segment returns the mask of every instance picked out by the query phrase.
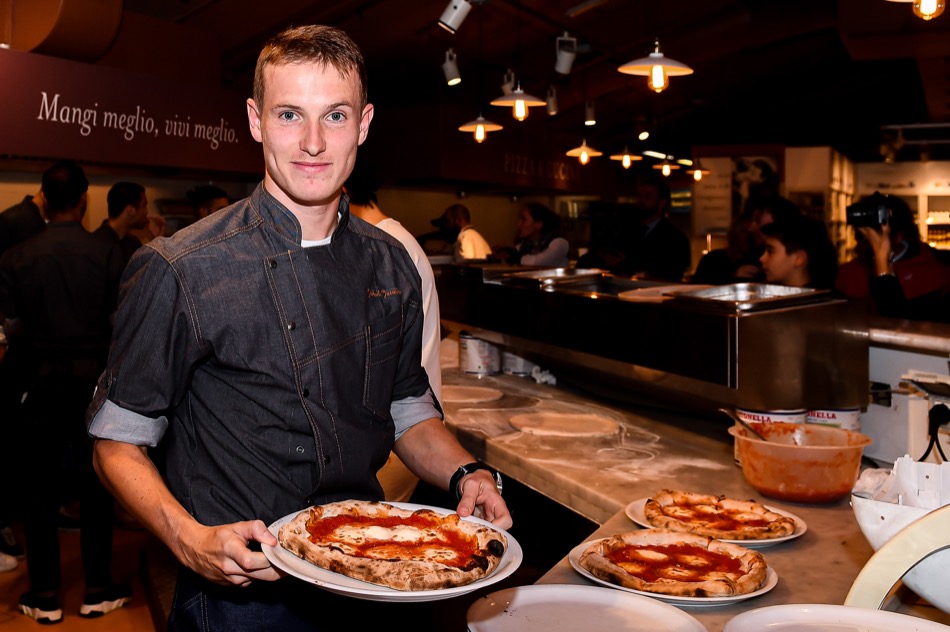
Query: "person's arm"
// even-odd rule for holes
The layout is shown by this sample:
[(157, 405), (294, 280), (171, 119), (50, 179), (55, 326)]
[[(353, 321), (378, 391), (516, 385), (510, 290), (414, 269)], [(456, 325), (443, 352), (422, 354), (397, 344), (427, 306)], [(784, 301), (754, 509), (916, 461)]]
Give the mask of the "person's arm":
[(538, 265), (542, 266), (561, 265), (568, 259), (569, 244), (567, 240), (563, 238), (555, 238), (549, 243), (545, 249), (540, 252), (533, 254), (526, 254), (521, 257), (520, 261), (521, 265)]
[[(472, 463), (476, 459), (461, 446), (456, 439), (444, 426), (440, 419), (434, 418), (417, 424), (406, 431), (395, 444), (394, 450), (407, 467), (424, 480), (442, 489), (447, 489), (451, 478), (460, 466)], [(463, 517), (474, 515), (481, 517), (504, 529), (511, 528), (512, 519), (506, 504), (499, 493), (493, 476), (487, 470), (476, 470), (460, 479), (461, 499), (457, 507), (458, 514)], [(453, 494), (456, 490), (447, 490)]]
[(96, 470), (106, 487), (124, 507), (164, 543), (182, 564), (216, 584), (246, 586), (253, 580), (277, 580), (280, 576), (262, 553), (252, 551), (247, 547), (251, 540), (275, 546), (277, 541), (261, 520), (248, 521), (209, 527), (198, 523), (171, 494), (143, 447), (117, 441), (100, 439), (95, 442), (93, 462)]
[(884, 224), (880, 231), (871, 227), (859, 227), (858, 229), (871, 247), (874, 261), (874, 272), (869, 284), (869, 288), (879, 315), (887, 317), (897, 318), (904, 317), (907, 311), (907, 300), (895, 271), (889, 225)]

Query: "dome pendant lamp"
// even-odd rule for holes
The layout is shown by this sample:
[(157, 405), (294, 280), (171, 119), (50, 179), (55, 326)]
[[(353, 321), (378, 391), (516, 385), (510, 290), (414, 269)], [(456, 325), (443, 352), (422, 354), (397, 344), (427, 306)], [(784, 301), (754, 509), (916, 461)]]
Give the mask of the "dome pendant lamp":
[(484, 141), (487, 133), (490, 132), (499, 131), (504, 128), (500, 125), (489, 121), (480, 114), (477, 118), (459, 127), (459, 131), (466, 132), (473, 132), (476, 142), (480, 143)]
[(693, 70), (683, 63), (664, 56), (660, 49), (658, 37), (655, 41), (655, 49), (647, 57), (636, 59), (617, 68), (621, 73), (648, 77), (648, 86), (657, 93), (662, 92), (668, 85), (668, 77), (692, 74)]
[(610, 160), (620, 161), (624, 169), (629, 169), (633, 162), (644, 159), (640, 156), (636, 155), (630, 153), (628, 147), (625, 147), (622, 153), (611, 155), (609, 156)]
[(514, 118), (522, 122), (528, 115), (528, 110), (530, 107), (545, 106), (547, 102), (524, 92), (521, 87), (519, 82), (514, 90), (509, 94), (505, 94), (493, 100), (490, 104), (494, 106), (508, 107), (512, 107)]
[(591, 157), (603, 156), (603, 153), (593, 148), (586, 145), (586, 138), (580, 146), (566, 152), (566, 155), (570, 157), (577, 157), (582, 165), (585, 165), (589, 163)]

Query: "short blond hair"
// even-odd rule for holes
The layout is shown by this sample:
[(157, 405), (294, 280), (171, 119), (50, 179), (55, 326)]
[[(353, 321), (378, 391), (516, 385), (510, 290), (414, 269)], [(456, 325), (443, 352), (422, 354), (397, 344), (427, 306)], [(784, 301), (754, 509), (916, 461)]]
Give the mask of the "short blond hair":
[(264, 70), (269, 66), (309, 63), (318, 63), (335, 68), (344, 77), (355, 75), (359, 82), (360, 112), (368, 102), (367, 77), (364, 59), (359, 47), (341, 30), (332, 27), (320, 25), (309, 25), (286, 29), (267, 42), (259, 55), (255, 71), (253, 91), (253, 98), (258, 107), (262, 107), (265, 89), (264, 80)]

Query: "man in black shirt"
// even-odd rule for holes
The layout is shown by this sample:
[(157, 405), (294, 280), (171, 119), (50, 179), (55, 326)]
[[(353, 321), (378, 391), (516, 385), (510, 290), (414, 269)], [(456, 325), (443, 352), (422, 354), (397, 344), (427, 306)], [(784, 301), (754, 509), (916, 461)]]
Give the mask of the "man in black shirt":
[(118, 182), (110, 190), (107, 196), (108, 216), (94, 233), (118, 245), (123, 257), (123, 262), (127, 263), (133, 254), (143, 243), (129, 231), (144, 228), (148, 222), (148, 203), (144, 187), (136, 183), (128, 182)]
[(86, 593), (80, 616), (97, 616), (129, 601), (129, 587), (113, 585), (110, 572), (112, 540), (112, 498), (101, 485), (92, 468), (91, 443), (84, 431), (84, 411), (92, 396), (97, 377), (104, 368), (111, 331), (111, 316), (116, 304), (116, 293), (123, 263), (116, 245), (86, 232), (81, 222), (86, 206), (87, 180), (80, 166), (70, 161), (61, 161), (44, 173), (43, 186), (49, 220), (47, 229), (10, 249), (0, 259), (0, 313), (12, 324), (10, 333), (30, 351), (27, 395), (23, 405), (23, 423), (14, 424), (23, 458), (24, 526), (29, 554), (30, 590), (20, 598), (19, 610), (41, 623), (56, 623), (64, 617), (56, 594), (61, 586), (57, 513), (60, 507), (64, 453), (72, 447), (80, 471), (81, 543)]

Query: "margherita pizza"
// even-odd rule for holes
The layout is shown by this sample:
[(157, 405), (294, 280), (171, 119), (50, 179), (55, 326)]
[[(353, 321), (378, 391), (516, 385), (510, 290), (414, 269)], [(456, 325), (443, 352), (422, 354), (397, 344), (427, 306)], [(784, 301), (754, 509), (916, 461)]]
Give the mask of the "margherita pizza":
[(641, 591), (684, 597), (724, 597), (751, 593), (763, 586), (767, 578), (767, 566), (762, 554), (741, 546), (694, 534), (657, 529), (646, 529), (617, 535), (594, 542), (579, 557), (578, 564), (596, 577), (617, 585)]
[(461, 519), (457, 514), (443, 515), (428, 509), (409, 511), (384, 503), (352, 500), (311, 507), (280, 528), (278, 539), (283, 548), (319, 567), (367, 582), (404, 591), (434, 590), (466, 585), (491, 574), (498, 566), (507, 548), (507, 539), (502, 533), (478, 523)]
[(654, 527), (662, 528), (729, 540), (758, 540), (788, 536), (795, 531), (796, 525), (792, 518), (770, 510), (760, 503), (751, 500), (742, 501), (720, 496), (707, 495), (681, 491), (662, 490), (645, 502), (644, 513), (647, 521)]

